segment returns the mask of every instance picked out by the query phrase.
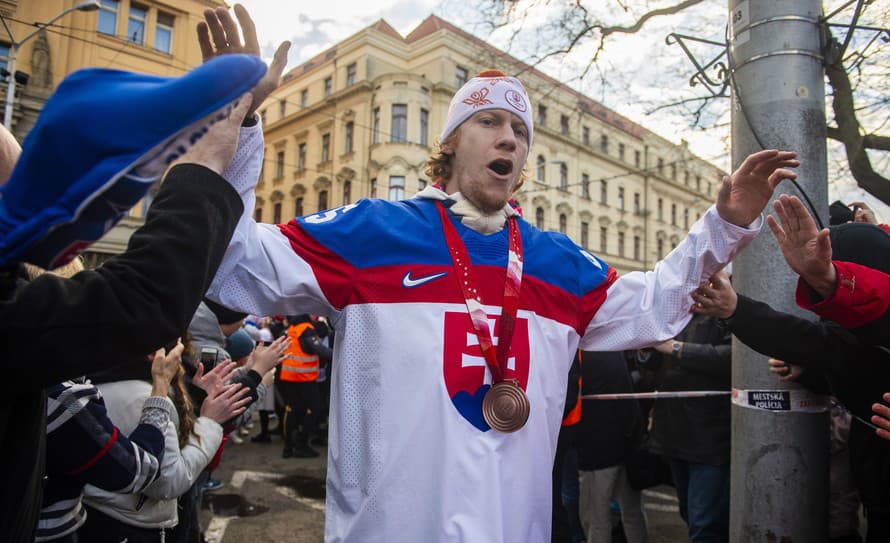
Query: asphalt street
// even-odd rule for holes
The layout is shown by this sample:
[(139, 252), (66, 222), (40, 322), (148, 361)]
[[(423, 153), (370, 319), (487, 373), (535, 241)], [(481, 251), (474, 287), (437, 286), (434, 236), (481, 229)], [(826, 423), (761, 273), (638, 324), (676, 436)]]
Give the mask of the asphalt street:
[[(318, 448), (322, 455), (314, 459), (281, 459), (282, 442), (276, 435), (269, 444), (252, 443), (247, 435), (241, 445), (229, 441), (220, 466), (212, 475), (225, 484), (217, 490), (206, 494), (202, 520), (208, 543), (318, 543), (323, 541), (324, 525), (324, 503), (326, 463), (326, 449)], [(676, 496), (672, 487), (660, 486), (644, 492), (644, 505), (648, 518), (651, 543), (676, 543), (688, 541), (684, 524), (678, 513)], [(257, 424), (251, 432), (257, 433)]]

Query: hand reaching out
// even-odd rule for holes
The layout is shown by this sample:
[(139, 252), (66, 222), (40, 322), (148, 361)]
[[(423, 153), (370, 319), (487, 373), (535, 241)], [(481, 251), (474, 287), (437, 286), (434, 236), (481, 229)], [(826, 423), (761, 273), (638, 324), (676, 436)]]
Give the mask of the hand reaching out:
[[(890, 406), (880, 403), (874, 403), (871, 410), (875, 413), (870, 419), (872, 423), (880, 428), (875, 432), (878, 436), (886, 440), (890, 441)], [(890, 404), (890, 392), (884, 394), (882, 399), (886, 404)]]
[(265, 375), (269, 370), (273, 368), (283, 360), (285, 353), (291, 344), (290, 337), (283, 335), (267, 346), (258, 344), (252, 356), (253, 366), (251, 368), (261, 375)]
[(818, 230), (814, 221), (800, 200), (794, 196), (782, 195), (773, 205), (781, 225), (771, 216), (767, 216), (767, 222), (777, 240), (782, 253), (790, 267), (808, 284), (824, 298), (830, 296), (835, 291), (836, 271), (831, 261), (832, 252), (828, 229)]
[(174, 379), (181, 364), (181, 356), (185, 346), (178, 339), (176, 345), (168, 354), (164, 348), (159, 349), (153, 354), (151, 371), (152, 379), (152, 395), (166, 397), (169, 391), (169, 386), (172, 380)]
[(772, 196), (774, 189), (785, 178), (796, 179), (797, 174), (787, 169), (799, 166), (800, 162), (795, 159), (797, 153), (788, 151), (765, 150), (748, 156), (730, 177), (725, 177), (717, 199), (717, 209), (721, 217), (728, 222), (741, 226), (747, 226), (758, 217)]
[(703, 284), (691, 294), (695, 303), (692, 308), (692, 312), (719, 318), (727, 319), (734, 315), (737, 306), (738, 298), (737, 294), (733, 288), (727, 272), (721, 271), (713, 275), (708, 282)]
[[(197, 24), (197, 36), (204, 63), (220, 55), (238, 53), (260, 56), (260, 48), (255, 25), (246, 9), (241, 4), (236, 4), (234, 8), (237, 24), (228, 9), (222, 7), (204, 10), (205, 20)], [(290, 45), (289, 40), (280, 44), (265, 75), (252, 90), (253, 100), (247, 113), (248, 117), (252, 116), (262, 103), (281, 83), (281, 77), (287, 61), (287, 55)], [(243, 35), (243, 43), (239, 32), (239, 24)]]
[(783, 361), (771, 358), (768, 362), (770, 372), (777, 374), (780, 381), (795, 381), (800, 377), (803, 372), (802, 368), (799, 366), (787, 363)]
[(240, 384), (234, 384), (226, 385), (218, 389), (216, 394), (208, 394), (201, 407), (201, 416), (207, 417), (221, 424), (244, 412), (247, 404), (251, 401), (251, 397), (248, 395), (249, 387), (245, 387)]
[(212, 370), (205, 374), (203, 364), (199, 361), (195, 375), (192, 378), (192, 384), (202, 389), (209, 395), (215, 394), (215, 392), (228, 383), (237, 371), (237, 364), (230, 360), (224, 360), (216, 365)]

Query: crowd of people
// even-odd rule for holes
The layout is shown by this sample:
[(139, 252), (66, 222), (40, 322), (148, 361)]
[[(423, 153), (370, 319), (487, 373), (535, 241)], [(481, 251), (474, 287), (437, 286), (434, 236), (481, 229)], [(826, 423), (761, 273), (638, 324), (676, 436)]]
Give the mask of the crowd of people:
[[(283, 458), (312, 458), (327, 446), (326, 542), (456, 541), (473, 542), (612, 541), (612, 502), (616, 502), (627, 541), (648, 541), (639, 489), (667, 480), (674, 484), (692, 542), (729, 540), (729, 403), (725, 396), (591, 404), (584, 396), (652, 389), (667, 392), (730, 390), (732, 335), (773, 360), (768, 369), (835, 398), (841, 408), (833, 429), (844, 458), (832, 475), (839, 510), (832, 540), (858, 541), (850, 515), (850, 492), (864, 505), (868, 543), (890, 541), (890, 383), (887, 357), (890, 235), (859, 205), (851, 223), (820, 231), (798, 198), (781, 195), (766, 219), (790, 268), (800, 275), (797, 303), (824, 318), (817, 323), (786, 315), (734, 291), (724, 269), (762, 229), (763, 213), (780, 181), (797, 176), (795, 152), (768, 149), (748, 156), (722, 184), (715, 203), (653, 271), (618, 275), (612, 267), (559, 233), (540, 231), (524, 220), (514, 200), (534, 138), (532, 104), (520, 81), (494, 69), (480, 73), (457, 91), (425, 173), (435, 182), (412, 199), (395, 202), (370, 199), (275, 225), (257, 224), (252, 214), (265, 145), (257, 108), (279, 84), (289, 44), (281, 44), (268, 68), (258, 60), (259, 41), (249, 14), (240, 6), (207, 10), (197, 34), (205, 64), (180, 78), (168, 79), (105, 71), (79, 72), (61, 84), (22, 147), (4, 130), (0, 143), (0, 304), (2, 345), (9, 369), (0, 411), (0, 457), (9, 476), (0, 496), (0, 532), (8, 541), (131, 542), (200, 540), (200, 502), (226, 446), (258, 412), (261, 428), (253, 441), (270, 442), (272, 414), (277, 412)], [(111, 227), (163, 175), (163, 182), (143, 225), (125, 251), (94, 270), (82, 270), (75, 256)], [(69, 145), (77, 130), (90, 130), (98, 135)], [(108, 123), (83, 123), (87, 113)]]

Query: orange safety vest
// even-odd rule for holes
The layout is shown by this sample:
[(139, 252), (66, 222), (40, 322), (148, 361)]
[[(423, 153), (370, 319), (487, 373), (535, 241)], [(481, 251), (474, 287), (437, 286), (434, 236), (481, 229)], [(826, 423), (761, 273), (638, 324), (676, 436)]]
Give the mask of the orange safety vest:
[(282, 381), (295, 382), (314, 382), (317, 378), (319, 374), (319, 355), (306, 353), (301, 346), (299, 339), (303, 332), (308, 328), (313, 328), (311, 323), (305, 322), (289, 327), (287, 333), (291, 341), (291, 345), (286, 352), (284, 360), (282, 361), (280, 378)]

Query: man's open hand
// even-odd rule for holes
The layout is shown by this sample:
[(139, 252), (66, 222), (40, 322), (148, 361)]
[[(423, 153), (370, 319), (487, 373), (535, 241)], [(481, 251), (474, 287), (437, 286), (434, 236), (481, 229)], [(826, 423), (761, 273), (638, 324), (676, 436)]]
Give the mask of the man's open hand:
[(717, 209), (721, 217), (728, 222), (745, 227), (758, 217), (772, 196), (774, 189), (785, 178), (796, 179), (797, 174), (787, 169), (799, 166), (800, 162), (795, 159), (797, 153), (788, 151), (765, 150), (748, 156), (731, 177), (725, 177), (717, 199)]

